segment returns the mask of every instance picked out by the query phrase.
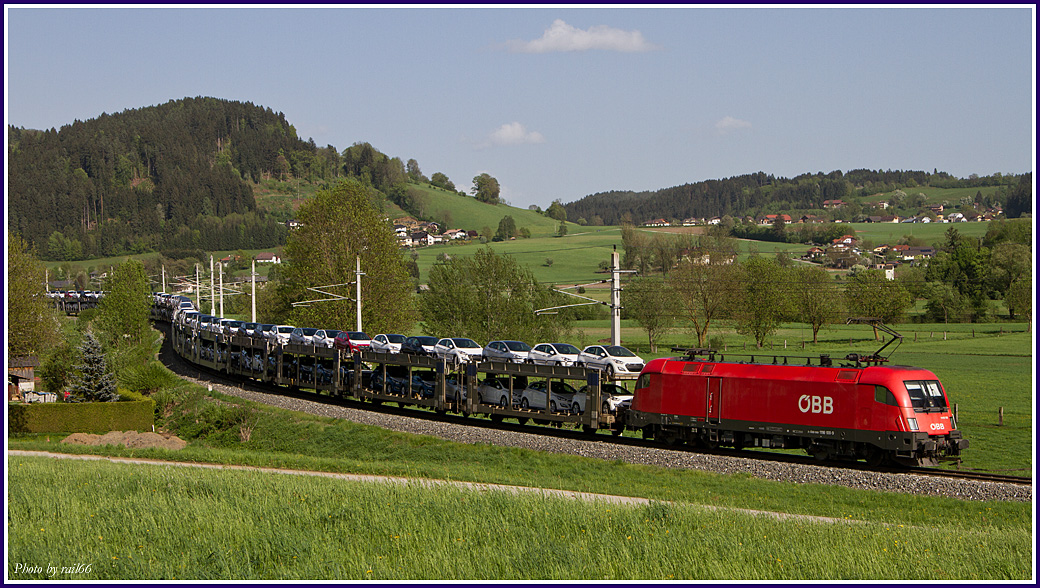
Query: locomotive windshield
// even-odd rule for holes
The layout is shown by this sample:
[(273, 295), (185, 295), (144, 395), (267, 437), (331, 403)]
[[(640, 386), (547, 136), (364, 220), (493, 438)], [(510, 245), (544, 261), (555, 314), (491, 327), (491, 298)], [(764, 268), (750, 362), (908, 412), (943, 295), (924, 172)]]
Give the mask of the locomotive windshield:
[(935, 380), (929, 381), (904, 381), (908, 393), (915, 412), (940, 412), (946, 410), (947, 406), (946, 400), (939, 382)]

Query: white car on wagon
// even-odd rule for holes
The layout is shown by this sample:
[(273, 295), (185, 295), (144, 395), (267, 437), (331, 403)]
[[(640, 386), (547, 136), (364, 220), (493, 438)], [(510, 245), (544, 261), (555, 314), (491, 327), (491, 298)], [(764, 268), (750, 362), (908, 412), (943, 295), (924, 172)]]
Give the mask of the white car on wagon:
[(528, 355), (530, 362), (540, 365), (571, 366), (575, 364), (580, 353), (580, 350), (574, 346), (566, 343), (539, 343), (532, 348)]
[(645, 364), (644, 360), (623, 346), (603, 345), (593, 345), (585, 348), (578, 357), (576, 365), (580, 367), (586, 366), (605, 370), (607, 376), (612, 377), (616, 374), (640, 373)]

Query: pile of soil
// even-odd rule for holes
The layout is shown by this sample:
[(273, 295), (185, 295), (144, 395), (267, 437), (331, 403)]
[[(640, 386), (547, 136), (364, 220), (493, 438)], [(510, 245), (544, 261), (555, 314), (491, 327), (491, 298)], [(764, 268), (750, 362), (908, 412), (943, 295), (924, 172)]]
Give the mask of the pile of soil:
[(112, 431), (103, 435), (80, 433), (75, 433), (63, 439), (61, 443), (89, 445), (95, 446), (106, 445), (122, 445), (129, 448), (160, 448), (172, 450), (180, 450), (187, 446), (187, 442), (174, 435), (149, 432), (139, 433), (135, 431)]

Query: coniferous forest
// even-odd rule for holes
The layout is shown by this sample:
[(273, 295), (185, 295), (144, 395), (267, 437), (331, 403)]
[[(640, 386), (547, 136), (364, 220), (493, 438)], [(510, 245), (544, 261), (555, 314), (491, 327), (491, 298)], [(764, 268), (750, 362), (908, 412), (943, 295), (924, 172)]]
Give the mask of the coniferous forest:
[(284, 242), (285, 226), (257, 210), (250, 183), (268, 174), (288, 173), (283, 162), (296, 151), (316, 152), (316, 147), (300, 140), (282, 114), (252, 104), (208, 98), (187, 98), (156, 106), (122, 112), (43, 131), (9, 127), (8, 228), (34, 243), (43, 258), (70, 260), (176, 248), (205, 249), (267, 248)]

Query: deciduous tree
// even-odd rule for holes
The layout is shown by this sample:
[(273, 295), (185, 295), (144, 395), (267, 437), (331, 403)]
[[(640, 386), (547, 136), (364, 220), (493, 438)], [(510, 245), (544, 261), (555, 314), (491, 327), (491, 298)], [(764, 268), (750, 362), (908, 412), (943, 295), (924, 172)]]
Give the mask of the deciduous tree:
[[(894, 323), (901, 320), (912, 303), (912, 299), (908, 291), (898, 282), (887, 279), (883, 271), (870, 269), (858, 272), (849, 276), (844, 292), (845, 303), (851, 315), (868, 318), (879, 318), (886, 323)], [(875, 339), (879, 338), (875, 328)]]
[(835, 318), (843, 311), (842, 298), (833, 281), (827, 271), (819, 267), (813, 266), (804, 266), (791, 270), (792, 282), (791, 292), (794, 308), (801, 321), (810, 325), (813, 333), (813, 343), (817, 343), (819, 330), (827, 324), (834, 322)]
[(633, 279), (625, 285), (623, 295), (623, 305), (627, 316), (635, 320), (646, 332), (652, 354), (657, 352), (657, 340), (673, 328), (675, 321), (674, 298), (667, 283), (660, 280), (643, 277), (638, 277)]
[(411, 280), (391, 224), (370, 205), (366, 188), (354, 180), (344, 180), (331, 189), (321, 191), (299, 208), (298, 218), (304, 227), (291, 233), (284, 249), (278, 293), (279, 303), (270, 305), (272, 309), (289, 309), (293, 303), (330, 298), (330, 296), (308, 289), (316, 287), (349, 298), (345, 300), (315, 302), (291, 308), (286, 319), (294, 324), (341, 329), (354, 328), (356, 321), (355, 285), (356, 258), (361, 259), (362, 323), (364, 328), (384, 332), (408, 332), (414, 320)]
[(115, 267), (112, 275), (105, 283), (105, 295), (98, 304), (97, 325), (100, 331), (98, 335), (105, 348), (127, 347), (139, 345), (151, 339), (149, 319), (151, 301), (149, 297), (150, 291), (149, 282), (142, 262), (128, 258), (125, 262)]
[(34, 251), (19, 235), (8, 233), (7, 286), (7, 310), (8, 314), (7, 353), (10, 357), (39, 355), (55, 344), (58, 338), (58, 321), (56, 312), (45, 294), (45, 268), (37, 258)]
[(511, 215), (506, 215), (501, 219), (494, 237), (494, 240), (499, 241), (508, 240), (517, 235), (517, 229), (515, 221)]
[(736, 273), (736, 288), (734, 292), (732, 313), (737, 325), (737, 332), (753, 336), (757, 347), (762, 347), (766, 337), (777, 329), (788, 312), (790, 301), (785, 285), (786, 273), (774, 260), (753, 256), (738, 265)]
[(546, 211), (546, 215), (554, 220), (563, 221), (567, 220), (567, 213), (559, 199), (553, 201)]
[(500, 187), (498, 180), (486, 173), (482, 173), (474, 178), (472, 192), (477, 200), (491, 204), (499, 204)]
[(430, 271), (428, 283), (429, 289), (420, 296), (421, 324), (425, 332), (442, 336), (466, 336), (483, 343), (496, 339), (513, 339), (529, 341), (555, 340), (567, 330), (569, 322), (564, 315), (557, 314), (537, 316), (534, 311), (569, 303), (559, 301), (562, 296), (539, 284), (530, 271), (522, 266), (513, 257), (497, 255), (489, 248), (481, 248), (471, 257), (454, 256), (445, 263), (434, 265)]
[[(993, 289), (1007, 300), (1007, 294), (1019, 281), (1026, 280), (1031, 282), (1032, 250), (1027, 246), (1004, 242), (994, 247), (990, 256), (990, 282)], [(1008, 308), (1011, 320), (1015, 318), (1016, 308), (1009, 303)]]
[(696, 335), (698, 347), (704, 347), (708, 340), (708, 331), (713, 320), (722, 315), (726, 311), (735, 272), (730, 260), (734, 254), (732, 239), (727, 238), (703, 237), (699, 242), (699, 247), (687, 257), (681, 260), (669, 276), (671, 291), (676, 298), (679, 313), (691, 323), (692, 329)]

